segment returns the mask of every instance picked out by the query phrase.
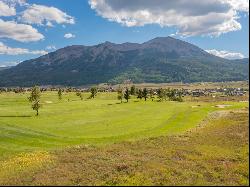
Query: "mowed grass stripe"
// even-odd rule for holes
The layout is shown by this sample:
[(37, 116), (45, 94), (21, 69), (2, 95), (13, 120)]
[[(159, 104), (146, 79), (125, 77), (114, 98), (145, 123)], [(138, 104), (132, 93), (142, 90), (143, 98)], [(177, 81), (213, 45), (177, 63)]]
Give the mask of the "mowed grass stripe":
[[(62, 148), (68, 146), (83, 144), (89, 144), (93, 145), (111, 143), (126, 140), (133, 140), (148, 137), (182, 133), (189, 129), (194, 127), (199, 123), (211, 112), (219, 110), (212, 106), (216, 103), (209, 103), (185, 102), (181, 103), (175, 102), (138, 101), (137, 99), (133, 98), (127, 103), (120, 104), (116, 99), (117, 93), (99, 93), (96, 99), (88, 100), (89, 93), (84, 93), (84, 100), (81, 101), (74, 93), (63, 94), (63, 100), (59, 102), (56, 92), (47, 92), (42, 94), (42, 101), (43, 106), (38, 117), (36, 117), (30, 106), (30, 104), (27, 100), (28, 94), (13, 94), (15, 93), (0, 94), (0, 135), (1, 139), (0, 146), (0, 154), (3, 155), (15, 151), (30, 151), (39, 149), (44, 150), (49, 149)], [(249, 103), (241, 103), (227, 102), (233, 106), (228, 108), (241, 108), (247, 106)], [(191, 107), (198, 104), (202, 105), (196, 109)]]

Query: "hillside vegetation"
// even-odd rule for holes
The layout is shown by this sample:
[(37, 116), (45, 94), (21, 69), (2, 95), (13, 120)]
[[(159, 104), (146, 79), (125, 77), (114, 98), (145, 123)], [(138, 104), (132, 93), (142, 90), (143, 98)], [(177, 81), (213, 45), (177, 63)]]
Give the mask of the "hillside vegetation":
[(180, 40), (169, 37), (160, 37), (141, 44), (131, 43), (116, 44), (108, 42), (93, 46), (83, 46), (79, 45), (65, 47), (56, 51), (32, 60), (25, 61), (14, 67), (0, 71), (0, 86), (22, 86), (45, 85), (60, 85), (75, 86), (91, 84), (108, 83), (116, 84), (121, 83), (125, 80), (130, 79), (135, 83), (155, 83), (178, 82), (189, 82), (212, 81), (231, 81), (248, 80), (249, 70), (249, 63), (247, 59), (235, 61), (228, 60), (214, 56), (196, 46)]

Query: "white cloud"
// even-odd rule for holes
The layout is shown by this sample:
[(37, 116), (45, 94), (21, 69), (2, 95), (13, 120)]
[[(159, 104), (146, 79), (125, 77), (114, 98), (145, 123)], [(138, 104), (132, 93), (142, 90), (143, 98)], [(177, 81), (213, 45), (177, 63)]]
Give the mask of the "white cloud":
[(16, 11), (15, 7), (12, 6), (8, 4), (3, 1), (0, 0), (0, 16), (12, 16), (16, 15)]
[(68, 39), (70, 38), (74, 38), (75, 36), (75, 35), (71, 33), (68, 33), (63, 36)]
[(57, 49), (54, 45), (50, 45), (45, 48), (48, 50), (56, 50)]
[(45, 38), (44, 37), (40, 32), (39, 34), (38, 30), (29, 25), (23, 24), (19, 24), (15, 22), (11, 21), (4, 21), (0, 19), (0, 38), (7, 38), (15, 40), (22, 42), (25, 42), (38, 41)]
[(7, 61), (5, 62), (0, 62), (0, 67), (3, 68), (4, 67), (15, 66), (21, 62), (11, 61)]
[(136, 26), (143, 26), (147, 24), (159, 24), (160, 26), (175, 27), (179, 30), (177, 33), (183, 36), (204, 35), (217, 36), (223, 33), (239, 30), (241, 29), (241, 24), (237, 21), (238, 17), (238, 12), (240, 11), (249, 12), (249, 4), (248, 0), (211, 0), (207, 1), (197, 0), (137, 0), (130, 1), (124, 0), (89, 0), (89, 3), (92, 9), (96, 10), (99, 15), (111, 21), (114, 21), (129, 27)]
[(230, 59), (241, 59), (246, 57), (242, 54), (238, 52), (231, 52), (223, 50), (210, 49), (212, 50), (207, 50), (205, 51), (216, 56), (228, 59), (232, 60)]
[(64, 12), (54, 7), (50, 7), (42, 5), (32, 4), (34, 5), (29, 6), (26, 10), (22, 12), (20, 18), (19, 16), (19, 20), (25, 23), (32, 24), (45, 25), (49, 26), (53, 26), (52, 22), (53, 23), (54, 22), (58, 24), (74, 24), (75, 22), (74, 18), (73, 17), (68, 15)]
[(46, 26), (51, 27), (55, 26), (51, 23), (53, 22), (48, 21), (46, 24)]
[(0, 43), (0, 55), (20, 55), (27, 54), (40, 55), (44, 55), (48, 53), (47, 51), (41, 50), (36, 50), (30, 51), (29, 49), (21, 48), (12, 48), (7, 46), (1, 42)]
[(21, 6), (26, 6), (29, 4), (25, 1), (27, 0), (0, 0), (1, 1), (12, 6), (20, 5)]
[(235, 10), (246, 12), (249, 12), (249, 0), (227, 0)]

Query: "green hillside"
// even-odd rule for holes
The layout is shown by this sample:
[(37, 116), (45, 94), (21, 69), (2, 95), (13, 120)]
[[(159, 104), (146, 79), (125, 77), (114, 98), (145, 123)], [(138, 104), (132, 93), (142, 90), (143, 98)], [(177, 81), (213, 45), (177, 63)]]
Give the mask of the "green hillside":
[(45, 85), (60, 85), (75, 86), (91, 84), (106, 83), (112, 83), (114, 84), (121, 83), (125, 80), (131, 79), (135, 83), (141, 83), (148, 82), (153, 83), (176, 82), (198, 82), (233, 81), (248, 80), (249, 70), (249, 63), (245, 62), (228, 60), (211, 55), (198, 47), (183, 41), (168, 37), (164, 38), (157, 38), (141, 44), (130, 43), (116, 44), (108, 42), (94, 46), (69, 46), (35, 59), (30, 60), (23, 62), (16, 66), (5, 70), (0, 71), (0, 86), (22, 86)]

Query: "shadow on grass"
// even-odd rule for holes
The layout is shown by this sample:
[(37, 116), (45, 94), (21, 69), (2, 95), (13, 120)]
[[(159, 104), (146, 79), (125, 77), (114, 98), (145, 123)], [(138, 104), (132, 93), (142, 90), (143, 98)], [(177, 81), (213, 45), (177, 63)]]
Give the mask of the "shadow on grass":
[(13, 115), (9, 115), (1, 116), (0, 114), (0, 118), (16, 118), (29, 117), (33, 117), (30, 115), (18, 115), (20, 116), (16, 115), (17, 116)]

